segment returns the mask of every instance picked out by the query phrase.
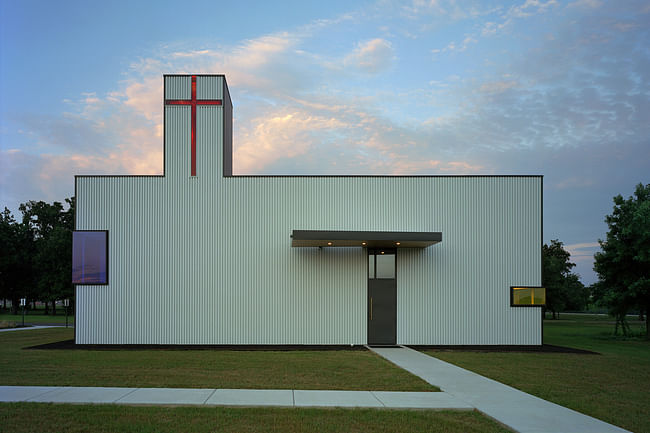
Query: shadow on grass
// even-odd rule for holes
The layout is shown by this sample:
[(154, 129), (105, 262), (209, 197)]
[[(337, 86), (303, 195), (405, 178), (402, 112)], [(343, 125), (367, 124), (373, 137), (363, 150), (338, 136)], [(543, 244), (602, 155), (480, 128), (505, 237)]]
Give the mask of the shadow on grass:
[[(140, 350), (183, 351), (193, 350), (260, 351), (338, 351), (343, 350), (366, 351), (366, 347), (362, 345), (233, 345), (142, 345), (137, 344), (123, 345), (117, 344), (95, 345), (75, 344), (73, 339), (60, 341), (22, 348), (26, 350), (105, 350), (111, 351)], [(414, 345), (409, 347), (415, 350), (422, 351), (430, 350), (443, 351), (498, 352), (527, 352), (550, 353), (564, 353), (594, 355), (601, 355), (597, 352), (568, 347), (544, 344), (539, 346), (510, 345)]]
[(216, 351), (220, 350), (233, 351), (339, 351), (365, 351), (369, 349), (362, 345), (175, 345), (121, 344), (102, 344), (98, 345), (90, 344), (75, 344), (73, 339), (49, 343), (22, 348), (25, 350), (91, 350), (95, 351), (100, 350), (114, 351), (137, 350), (187, 351), (190, 350), (211, 350)]

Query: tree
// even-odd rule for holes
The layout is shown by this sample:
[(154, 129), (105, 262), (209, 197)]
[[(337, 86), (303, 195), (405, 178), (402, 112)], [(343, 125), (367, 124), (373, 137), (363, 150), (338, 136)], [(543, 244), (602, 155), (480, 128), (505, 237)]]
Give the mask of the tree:
[(18, 311), (19, 299), (30, 295), (34, 282), (34, 275), (32, 266), (35, 249), (32, 233), (29, 228), (21, 223), (17, 223), (9, 210), (5, 207), (4, 211), (0, 214), (0, 251), (0, 295), (5, 299), (12, 299), (12, 311), (15, 315)]
[(16, 244), (15, 233), (15, 220), (9, 210), (5, 207), (3, 212), (0, 215), (0, 245), (3, 245), (0, 249), (0, 295), (3, 299), (12, 298), (14, 286), (12, 271), (15, 263)]
[(48, 314), (48, 303), (52, 303), (54, 315), (56, 314), (55, 301), (62, 298), (71, 297), (73, 291), (70, 278), (72, 247), (71, 242), (74, 219), (74, 198), (65, 200), (69, 205), (69, 209), (65, 211), (60, 201), (49, 204), (42, 201), (30, 201), (20, 206), (20, 210), (23, 214), (23, 225), (29, 228), (33, 235), (35, 246), (35, 253), (32, 258), (34, 272), (36, 292), (33, 297), (45, 301), (46, 307), (45, 313)]
[(579, 280), (578, 275), (571, 273), (571, 269), (576, 265), (570, 261), (570, 253), (564, 249), (563, 243), (557, 239), (551, 241), (550, 245), (544, 244), (542, 247), (542, 283), (546, 290), (546, 309), (552, 312), (554, 320), (557, 313), (566, 309), (582, 309), (580, 300), (584, 295), (585, 288)]
[(602, 251), (596, 253), (594, 269), (599, 277), (599, 282), (593, 296), (616, 317), (616, 333), (620, 324), (625, 336), (629, 330), (625, 317), (631, 309), (636, 308), (645, 313), (646, 323), (646, 338), (650, 340), (650, 323), (647, 315), (650, 310), (650, 184), (644, 186), (641, 182), (636, 187), (634, 195), (625, 200), (620, 194), (613, 198), (614, 206), (612, 214), (606, 216), (605, 220), (609, 228), (605, 241), (599, 240)]
[(585, 310), (589, 301), (591, 291), (589, 287), (587, 287), (580, 281), (579, 276), (573, 273), (567, 275), (565, 282), (565, 287), (564, 291), (565, 297), (565, 309), (568, 311), (581, 311)]
[(0, 215), (0, 244), (3, 248), (0, 248), (0, 296), (4, 299), (15, 299), (15, 282), (16, 278), (15, 273), (16, 255), (18, 243), (16, 233), (16, 222), (9, 210), (5, 207), (3, 212)]

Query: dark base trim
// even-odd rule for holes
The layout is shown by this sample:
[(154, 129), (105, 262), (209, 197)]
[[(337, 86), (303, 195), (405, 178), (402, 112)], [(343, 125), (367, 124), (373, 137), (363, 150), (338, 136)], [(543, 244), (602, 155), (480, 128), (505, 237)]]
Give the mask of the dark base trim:
[(527, 352), (550, 353), (566, 353), (592, 355), (599, 355), (601, 353), (575, 348), (544, 344), (540, 345), (409, 345), (410, 348), (420, 351), (427, 350), (450, 351), (494, 352)]
[(368, 347), (375, 348), (398, 348), (402, 347), (402, 346), (394, 344), (368, 344)]
[(167, 345), (145, 344), (75, 344), (73, 339), (23, 348), (27, 350), (105, 350), (112, 351), (135, 350), (157, 350), (168, 351), (201, 350), (248, 351), (325, 351), (348, 350), (367, 350), (365, 345), (260, 345)]

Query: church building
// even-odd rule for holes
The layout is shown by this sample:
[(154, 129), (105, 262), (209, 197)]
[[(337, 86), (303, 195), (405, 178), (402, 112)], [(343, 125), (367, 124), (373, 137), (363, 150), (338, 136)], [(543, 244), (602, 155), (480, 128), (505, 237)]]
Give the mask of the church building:
[(546, 300), (541, 283), (542, 212), (542, 175), (475, 176), (347, 176), (233, 175), (232, 104), (225, 75), (164, 75), (164, 171), (162, 175), (79, 175), (75, 177), (76, 206), (72, 278), (76, 288), (76, 344), (295, 345), (540, 345), (542, 341), (541, 307)]

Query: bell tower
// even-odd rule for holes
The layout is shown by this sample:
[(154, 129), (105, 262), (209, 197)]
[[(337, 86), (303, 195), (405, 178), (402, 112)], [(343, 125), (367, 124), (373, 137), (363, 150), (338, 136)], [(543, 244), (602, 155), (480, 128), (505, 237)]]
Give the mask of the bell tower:
[(165, 174), (174, 178), (181, 177), (202, 178), (220, 174), (225, 177), (232, 177), (232, 104), (225, 77), (221, 75), (164, 75), (164, 106)]

